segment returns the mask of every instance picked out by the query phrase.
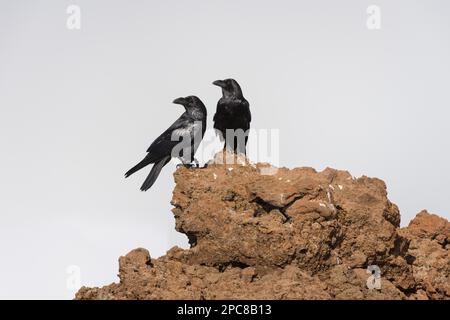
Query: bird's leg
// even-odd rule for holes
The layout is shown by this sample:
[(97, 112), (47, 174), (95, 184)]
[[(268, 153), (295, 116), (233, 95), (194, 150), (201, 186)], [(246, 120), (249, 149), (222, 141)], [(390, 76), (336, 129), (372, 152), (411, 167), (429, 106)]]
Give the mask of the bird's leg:
[(188, 167), (189, 163), (181, 156), (179, 157), (178, 157), (181, 162), (181, 163), (177, 165), (177, 168), (184, 167)]
[(188, 163), (190, 162), (188, 162), (183, 165), (187, 168), (199, 168), (200, 166), (198, 160), (194, 158), (192, 162)]
[(199, 168), (200, 167), (199, 162), (194, 156), (193, 161), (194, 165), (195, 163), (196, 168)]
[[(177, 165), (177, 169), (178, 168), (182, 166), (184, 166), (186, 168), (190, 168), (194, 167), (194, 164), (193, 164), (189, 161), (183, 157), (179, 157), (179, 158), (182, 163)], [(199, 166), (198, 162), (194, 157), (194, 161), (192, 162), (196, 163), (197, 168)]]

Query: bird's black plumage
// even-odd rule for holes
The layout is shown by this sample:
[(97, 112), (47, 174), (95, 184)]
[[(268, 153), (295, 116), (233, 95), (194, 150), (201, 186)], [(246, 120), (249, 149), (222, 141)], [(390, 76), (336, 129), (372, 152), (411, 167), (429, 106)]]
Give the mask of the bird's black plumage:
[(147, 191), (154, 183), (159, 175), (162, 168), (170, 161), (172, 157), (177, 157), (186, 165), (190, 165), (195, 160), (194, 156), (199, 144), (203, 137), (206, 127), (207, 112), (205, 107), (201, 100), (195, 96), (187, 96), (189, 97), (175, 99), (173, 103), (185, 106), (185, 112), (165, 131), (151, 144), (147, 151), (147, 155), (136, 165), (128, 171), (124, 176), (127, 177), (150, 164), (154, 164), (148, 176), (141, 187), (141, 191)]
[(243, 96), (241, 88), (235, 79), (231, 79), (213, 81), (213, 84), (222, 88), (222, 96), (217, 105), (217, 109), (213, 119), (214, 123), (214, 127), (221, 137), (221, 140), (225, 140), (224, 148), (232, 150), (236, 153), (246, 153), (246, 146), (248, 138), (248, 130), (250, 129), (251, 115), (248, 101)]

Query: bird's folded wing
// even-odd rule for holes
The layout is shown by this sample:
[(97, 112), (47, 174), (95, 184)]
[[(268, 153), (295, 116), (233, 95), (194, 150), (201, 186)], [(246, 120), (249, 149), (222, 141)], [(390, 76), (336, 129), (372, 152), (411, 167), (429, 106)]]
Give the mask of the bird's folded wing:
[(192, 130), (192, 125), (189, 120), (183, 115), (178, 119), (164, 132), (153, 142), (147, 150), (147, 152), (151, 154), (153, 158), (161, 158), (168, 155), (171, 155), (172, 150), (176, 145), (182, 141), (182, 136), (189, 135)]

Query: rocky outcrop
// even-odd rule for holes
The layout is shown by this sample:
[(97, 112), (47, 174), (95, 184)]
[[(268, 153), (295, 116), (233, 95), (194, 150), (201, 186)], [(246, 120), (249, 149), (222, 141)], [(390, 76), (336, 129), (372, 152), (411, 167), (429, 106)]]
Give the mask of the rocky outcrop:
[(414, 279), (414, 285), (413, 289), (417, 297), (436, 299), (450, 299), (450, 259), (449, 255), (450, 243), (450, 223), (445, 219), (433, 214), (430, 214), (426, 211), (422, 211), (410, 223), (408, 227), (400, 230), (398, 233), (409, 241), (409, 248), (405, 258), (411, 266)]
[(136, 249), (120, 259), (119, 282), (102, 288), (83, 288), (76, 294), (76, 299), (450, 299), (450, 261), (449, 256), (450, 226), (447, 220), (423, 211), (405, 228), (399, 228), (400, 216), (397, 206), (388, 200), (385, 182), (378, 179), (366, 177), (355, 178), (349, 172), (330, 169), (318, 172), (311, 168), (277, 169), (264, 164), (252, 165), (243, 160), (236, 165), (212, 163), (206, 168), (198, 169), (178, 168), (174, 175), (176, 184), (172, 201), (177, 230), (187, 235), (191, 248), (187, 250), (174, 247), (163, 257), (152, 259), (146, 249)]

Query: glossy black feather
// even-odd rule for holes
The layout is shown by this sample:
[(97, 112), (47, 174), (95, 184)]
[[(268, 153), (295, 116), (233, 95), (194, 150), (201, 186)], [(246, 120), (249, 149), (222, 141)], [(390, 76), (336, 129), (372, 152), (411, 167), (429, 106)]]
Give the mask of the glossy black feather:
[[(128, 177), (134, 173), (150, 164), (155, 164), (141, 188), (142, 192), (148, 190), (155, 182), (162, 168), (169, 162), (172, 157), (181, 157), (184, 164), (187, 161), (192, 161), (198, 145), (194, 145), (194, 134), (201, 135), (197, 138), (198, 143), (202, 139), (206, 128), (206, 121), (207, 113), (204, 105), (201, 100), (194, 96), (190, 96), (185, 98), (179, 98), (186, 103), (183, 104), (186, 110), (178, 119), (153, 142), (147, 150), (147, 155), (135, 166), (125, 173), (125, 177)], [(193, 138), (190, 147), (185, 149), (191, 152), (186, 156), (183, 148), (179, 154), (173, 154), (174, 148), (181, 142), (183, 138), (187, 139), (187, 137)], [(201, 126), (201, 130), (197, 129)]]
[(235, 131), (240, 129), (244, 132), (246, 132), (250, 129), (251, 117), (250, 107), (248, 101), (243, 96), (242, 91), (238, 83), (233, 79), (228, 79), (224, 80), (220, 80), (213, 83), (221, 87), (222, 87), (222, 97), (218, 102), (216, 112), (213, 118), (214, 124), (214, 128), (221, 134), (223, 139), (225, 139), (225, 143), (224, 148), (232, 150), (235, 152), (240, 152), (245, 153), (245, 148), (248, 138), (247, 134), (245, 137), (245, 144), (242, 150), (238, 150), (237, 138), (233, 139), (226, 139), (226, 135), (227, 129), (235, 130)]

